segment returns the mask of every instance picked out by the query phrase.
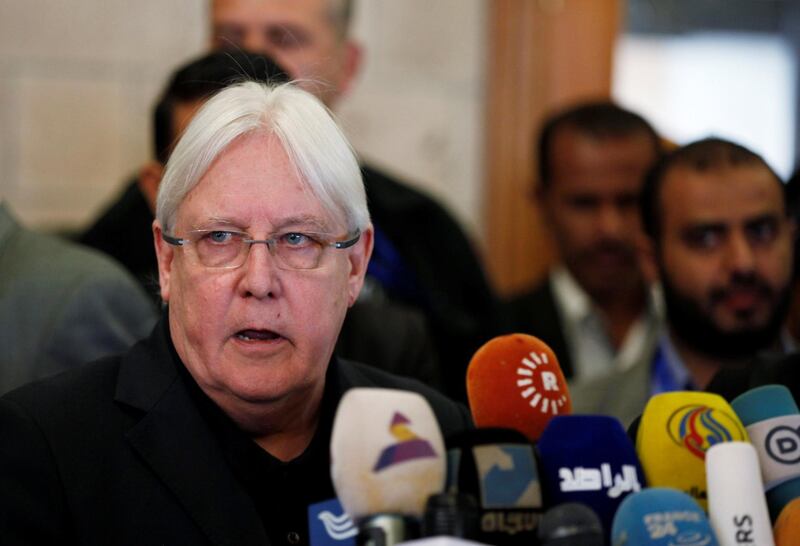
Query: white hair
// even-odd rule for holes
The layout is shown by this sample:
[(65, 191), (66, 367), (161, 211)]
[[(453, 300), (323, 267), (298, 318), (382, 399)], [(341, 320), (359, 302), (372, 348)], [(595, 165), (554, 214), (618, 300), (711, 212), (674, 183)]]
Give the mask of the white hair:
[(241, 136), (257, 132), (264, 132), (276, 136), (297, 169), (302, 181), (332, 217), (345, 222), (349, 231), (364, 230), (370, 222), (362, 176), (355, 153), (331, 114), (318, 99), (290, 83), (271, 85), (250, 81), (227, 87), (206, 102), (194, 117), (174, 149), (167, 164), (157, 197), (156, 216), (166, 233), (174, 226), (178, 207), (207, 171), (218, 156), (235, 140)]

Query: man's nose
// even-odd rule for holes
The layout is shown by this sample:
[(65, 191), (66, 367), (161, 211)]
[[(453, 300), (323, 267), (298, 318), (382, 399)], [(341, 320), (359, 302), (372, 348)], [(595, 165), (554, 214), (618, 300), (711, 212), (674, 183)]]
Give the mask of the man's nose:
[(243, 273), (240, 284), (242, 295), (255, 297), (259, 299), (274, 297), (279, 293), (279, 282), (277, 276), (278, 270), (276, 258), (271, 252), (266, 242), (260, 241), (249, 245), (248, 255), (242, 267)]
[(750, 242), (743, 233), (734, 233), (730, 238), (726, 247), (726, 256), (727, 264), (730, 270), (738, 272), (751, 272), (755, 267), (755, 256), (753, 248)]
[(624, 214), (617, 207), (607, 205), (599, 208), (598, 217), (597, 228), (600, 234), (606, 237), (618, 238), (623, 232), (626, 224)]

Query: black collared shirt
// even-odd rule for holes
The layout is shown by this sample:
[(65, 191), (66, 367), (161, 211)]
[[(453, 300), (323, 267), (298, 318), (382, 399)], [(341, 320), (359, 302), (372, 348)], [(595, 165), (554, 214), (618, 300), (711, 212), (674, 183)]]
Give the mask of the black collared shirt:
[[(274, 457), (262, 448), (236, 425), (200, 388), (185, 368), (179, 365), (182, 377), (192, 397), (220, 445), (225, 458), (234, 476), (251, 499), (260, 517), (271, 545), (305, 546), (309, 544), (308, 505), (334, 498), (335, 494), (330, 475), (330, 438), (335, 412), (342, 394), (336, 380), (334, 358), (328, 368), (318, 427), (310, 444), (301, 455), (290, 461), (284, 462)], [(224, 499), (220, 499), (220, 509), (225, 509)]]

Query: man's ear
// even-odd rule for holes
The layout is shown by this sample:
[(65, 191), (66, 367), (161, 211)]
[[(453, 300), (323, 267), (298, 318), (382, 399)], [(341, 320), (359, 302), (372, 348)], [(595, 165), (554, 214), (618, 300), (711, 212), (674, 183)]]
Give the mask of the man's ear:
[(362, 232), (359, 241), (349, 251), (348, 258), (349, 256), (350, 269), (348, 277), (348, 307), (352, 306), (355, 302), (363, 286), (367, 268), (374, 244), (374, 229), (370, 223)]
[(363, 49), (359, 43), (351, 39), (347, 39), (342, 46), (344, 49), (342, 53), (343, 57), (339, 80), (337, 88), (337, 97), (342, 98), (350, 91), (361, 69), (363, 58)]
[(163, 173), (164, 167), (159, 161), (150, 161), (143, 166), (140, 170), (137, 182), (140, 191), (145, 198), (152, 213), (154, 214), (157, 195), (158, 190)]
[(655, 243), (652, 239), (643, 233), (639, 233), (636, 238), (636, 246), (639, 265), (645, 280), (650, 283), (658, 281), (659, 277), (656, 254), (657, 250)]
[(170, 289), (171, 271), (174, 255), (174, 247), (166, 242), (162, 236), (162, 227), (157, 219), (152, 222), (152, 229), (156, 254), (158, 263), (160, 292), (162, 300), (166, 303), (169, 301)]

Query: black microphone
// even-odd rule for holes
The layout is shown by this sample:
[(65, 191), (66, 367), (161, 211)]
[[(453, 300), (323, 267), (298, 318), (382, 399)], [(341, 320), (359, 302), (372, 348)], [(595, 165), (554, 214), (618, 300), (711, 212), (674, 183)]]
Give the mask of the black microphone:
[(475, 541), (479, 539), (478, 510), (477, 501), (473, 495), (463, 492), (450, 491), (432, 495), (428, 499), (423, 519), (422, 532), (423, 537), (445, 536), (462, 538)]
[(547, 510), (540, 521), (538, 533), (541, 546), (603, 546), (605, 533), (599, 518), (593, 510), (584, 504), (575, 502), (570, 502), (557, 505)]
[(471, 495), (477, 500), (478, 514), (477, 520), (479, 528), (478, 542), (500, 546), (526, 546), (536, 542), (536, 531), (542, 508), (541, 486), (533, 447), (524, 435), (516, 430), (497, 428), (467, 430), (448, 439), (448, 490)]

